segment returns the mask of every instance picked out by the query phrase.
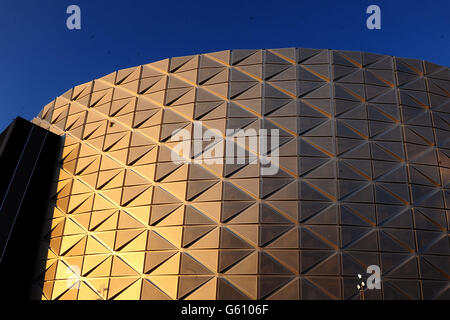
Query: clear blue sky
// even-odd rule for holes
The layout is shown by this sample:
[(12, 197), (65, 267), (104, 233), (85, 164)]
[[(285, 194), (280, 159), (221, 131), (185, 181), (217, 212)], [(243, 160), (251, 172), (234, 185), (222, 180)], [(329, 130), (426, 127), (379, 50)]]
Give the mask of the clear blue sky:
[[(83, 0), (42, 0), (38, 1), (10, 0), (1, 0), (0, 5), (0, 132), (18, 115), (31, 120), (43, 106), (73, 86), (98, 78), (115, 70), (147, 63), (173, 56), (179, 56), (230, 49), (293, 47), (326, 48), (365, 51), (427, 60), (442, 65), (450, 66), (450, 0), (419, 1), (369, 0), (350, 1), (338, 0), (329, 1), (315, 0), (276, 1), (266, 0), (253, 1), (239, 0), (202, 1), (132, 0), (125, 1)], [(382, 29), (370, 31), (366, 27), (366, 9), (371, 3), (381, 7)], [(66, 28), (66, 9), (71, 3), (81, 7), (81, 31), (71, 31)]]

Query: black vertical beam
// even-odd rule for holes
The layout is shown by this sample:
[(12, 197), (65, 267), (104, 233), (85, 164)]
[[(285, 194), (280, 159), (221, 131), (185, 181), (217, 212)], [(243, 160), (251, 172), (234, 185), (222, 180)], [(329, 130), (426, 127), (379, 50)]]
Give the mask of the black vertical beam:
[(51, 188), (56, 172), (56, 166), (60, 145), (60, 137), (21, 118), (17, 118), (5, 131), (0, 142), (0, 272), (3, 276), (2, 285), (4, 297), (12, 299), (29, 297), (35, 266), (37, 262), (41, 233), (44, 226)]

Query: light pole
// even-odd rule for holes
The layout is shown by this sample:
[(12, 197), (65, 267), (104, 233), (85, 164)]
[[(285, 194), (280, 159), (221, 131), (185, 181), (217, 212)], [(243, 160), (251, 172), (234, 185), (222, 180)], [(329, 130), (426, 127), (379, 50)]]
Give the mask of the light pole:
[(365, 284), (364, 280), (362, 279), (362, 275), (360, 274), (358, 274), (358, 278), (360, 281), (357, 285), (357, 289), (359, 290), (360, 296), (360, 300), (365, 300), (364, 292)]

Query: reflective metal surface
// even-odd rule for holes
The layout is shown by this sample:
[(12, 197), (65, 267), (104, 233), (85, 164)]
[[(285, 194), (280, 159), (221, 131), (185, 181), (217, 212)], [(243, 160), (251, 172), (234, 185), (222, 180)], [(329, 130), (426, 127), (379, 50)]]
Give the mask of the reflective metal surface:
[[(359, 299), (357, 273), (365, 274), (369, 265), (381, 266), (382, 289), (366, 290), (365, 299), (449, 299), (450, 249), (448, 236), (450, 200), (449, 69), (429, 62), (358, 52), (289, 48), (269, 50), (237, 50), (174, 58), (116, 72), (72, 89), (45, 106), (34, 123), (65, 137), (65, 147), (50, 216), (52, 226), (42, 242), (46, 252), (36, 291), (44, 299)], [(259, 159), (242, 163), (173, 163), (170, 152), (178, 144), (170, 139), (177, 130), (193, 131), (193, 121), (201, 121), (202, 130), (214, 128), (224, 137), (227, 129), (279, 129), (279, 171), (273, 175), (261, 176)], [(207, 152), (209, 144), (203, 144), (200, 154)]]

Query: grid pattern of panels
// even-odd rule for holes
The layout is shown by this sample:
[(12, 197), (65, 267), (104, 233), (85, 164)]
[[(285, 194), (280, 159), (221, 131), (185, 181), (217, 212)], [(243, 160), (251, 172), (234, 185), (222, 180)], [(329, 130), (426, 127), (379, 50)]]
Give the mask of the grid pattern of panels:
[[(174, 58), (118, 71), (70, 90), (47, 105), (33, 122), (66, 138), (55, 195), (51, 199), (50, 226), (42, 243), (46, 256), (37, 279), (42, 283), (35, 289), (45, 299), (358, 299), (355, 276), (374, 263), (382, 269), (382, 290), (367, 290), (366, 299), (449, 299), (450, 259), (449, 227), (450, 215), (450, 84), (449, 69), (427, 62), (366, 53), (330, 50), (287, 48), (268, 50), (237, 50)], [(170, 139), (180, 129), (193, 133), (199, 122), (202, 130), (216, 129), (220, 140), (228, 140), (225, 129), (279, 129), (279, 173), (269, 176), (261, 176), (259, 159), (242, 163), (173, 163), (170, 152), (178, 145)], [(213, 157), (210, 143), (205, 143), (193, 157)], [(245, 153), (258, 155), (256, 150), (246, 148)]]

